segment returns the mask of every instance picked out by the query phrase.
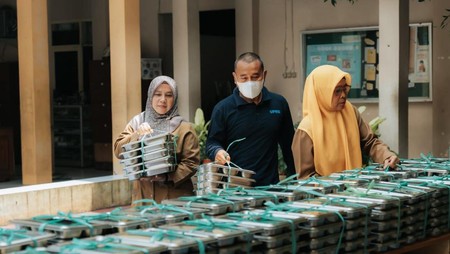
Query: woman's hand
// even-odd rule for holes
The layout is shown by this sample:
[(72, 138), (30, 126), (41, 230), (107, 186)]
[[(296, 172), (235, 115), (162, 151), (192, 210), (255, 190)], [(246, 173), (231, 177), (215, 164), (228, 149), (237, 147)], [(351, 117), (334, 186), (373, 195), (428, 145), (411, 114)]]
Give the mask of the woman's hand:
[(146, 122), (145, 122), (141, 124), (140, 124), (137, 130), (136, 131), (139, 135), (140, 136), (144, 136), (144, 135), (153, 133), (153, 130), (150, 125)]
[(383, 168), (386, 169), (388, 167), (393, 168), (391, 169), (396, 169), (397, 167), (397, 165), (400, 161), (398, 157), (394, 155), (389, 157), (384, 161), (384, 165)]
[(221, 164), (223, 165), (227, 163), (227, 162), (229, 163), (231, 159), (229, 155), (226, 151), (222, 149), (217, 152), (215, 158), (215, 163)]

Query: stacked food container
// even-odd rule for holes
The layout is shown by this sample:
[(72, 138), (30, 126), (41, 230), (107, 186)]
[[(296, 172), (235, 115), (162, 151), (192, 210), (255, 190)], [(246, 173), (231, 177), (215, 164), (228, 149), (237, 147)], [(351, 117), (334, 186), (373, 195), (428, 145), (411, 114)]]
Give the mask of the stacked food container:
[[(0, 246), (2, 253), (25, 251), (25, 248), (44, 248), (45, 253), (224, 253), (376, 253), (397, 249), (422, 240), (449, 232), (450, 227), (449, 214), (449, 197), (448, 161), (430, 161), (426, 163), (411, 164), (404, 162), (398, 171), (387, 171), (377, 166), (345, 171), (326, 177), (314, 177), (304, 180), (290, 178), (275, 185), (248, 188), (243, 186), (225, 186), (212, 193), (166, 200), (159, 204), (151, 200), (141, 200), (129, 208), (118, 208), (106, 213), (64, 214), (36, 216), (30, 219), (11, 221), (18, 229), (1, 232), (10, 235)], [(219, 174), (230, 173), (224, 171)]]
[(153, 134), (148, 134), (144, 136), (140, 140), (129, 143), (121, 147), (123, 151), (120, 155), (120, 163), (124, 166), (123, 171), (125, 176), (127, 176), (132, 181), (144, 176), (151, 176), (171, 172), (175, 169), (176, 159), (175, 141), (174, 137), (171, 133), (154, 130)]

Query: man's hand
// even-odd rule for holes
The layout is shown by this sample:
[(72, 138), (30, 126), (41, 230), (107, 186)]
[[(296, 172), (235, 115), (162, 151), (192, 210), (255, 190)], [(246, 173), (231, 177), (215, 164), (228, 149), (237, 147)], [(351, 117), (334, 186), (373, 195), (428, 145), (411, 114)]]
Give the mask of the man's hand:
[(229, 154), (224, 150), (222, 149), (217, 152), (215, 158), (215, 163), (224, 165), (225, 164), (228, 162), (229, 163), (231, 159)]

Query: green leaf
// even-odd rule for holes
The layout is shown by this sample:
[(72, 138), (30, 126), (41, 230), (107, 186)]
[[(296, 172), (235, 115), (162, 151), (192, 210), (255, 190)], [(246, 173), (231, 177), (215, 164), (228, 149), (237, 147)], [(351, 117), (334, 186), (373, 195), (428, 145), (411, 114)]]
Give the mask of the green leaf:
[(201, 108), (197, 108), (196, 111), (194, 119), (194, 122), (196, 126), (203, 126), (205, 124), (204, 115), (204, 114)]

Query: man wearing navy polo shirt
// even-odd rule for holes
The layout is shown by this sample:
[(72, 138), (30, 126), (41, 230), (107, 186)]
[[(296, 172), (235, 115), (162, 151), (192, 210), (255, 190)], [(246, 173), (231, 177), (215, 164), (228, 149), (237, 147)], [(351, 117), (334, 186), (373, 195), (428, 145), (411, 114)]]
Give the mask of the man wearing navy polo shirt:
[(287, 168), (287, 176), (295, 173), (291, 144), (293, 139), (294, 129), (289, 107), (285, 98), (278, 94), (273, 93), (263, 86), (267, 72), (261, 59), (256, 53), (248, 52), (240, 55), (235, 62), (233, 75), (236, 86), (231, 95), (219, 102), (213, 109), (206, 147), (207, 155), (217, 163), (224, 164), (231, 161), (241, 168), (257, 172), (253, 177), (255, 181), (254, 186), (274, 184), (279, 182), (278, 167), (278, 143), (280, 145)]

